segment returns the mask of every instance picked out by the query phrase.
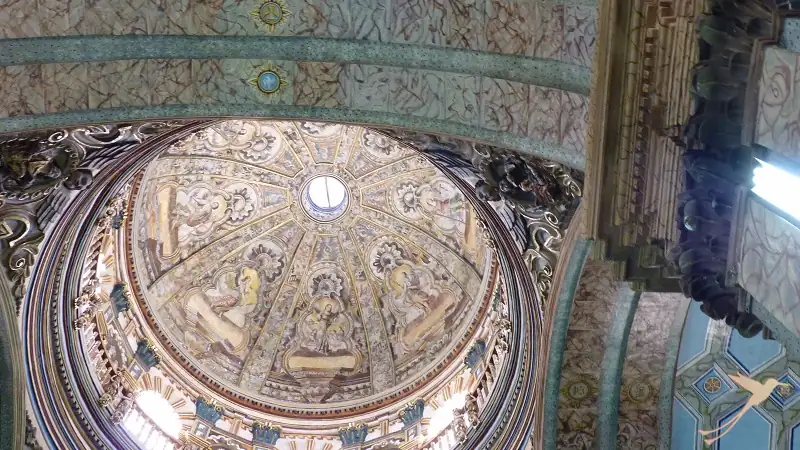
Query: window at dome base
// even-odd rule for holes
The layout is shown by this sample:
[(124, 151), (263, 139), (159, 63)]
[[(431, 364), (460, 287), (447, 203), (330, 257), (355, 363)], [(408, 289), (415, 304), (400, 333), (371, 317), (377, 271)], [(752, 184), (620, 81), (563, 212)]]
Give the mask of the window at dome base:
[(166, 398), (157, 392), (148, 390), (140, 393), (136, 399), (136, 407), (131, 410), (124, 419), (123, 424), (132, 437), (140, 443), (145, 450), (165, 450), (175, 448), (172, 439), (178, 439), (181, 428), (181, 422), (178, 414)]
[(466, 403), (466, 394), (462, 392), (456, 394), (445, 402), (435, 410), (431, 418), (428, 433), (433, 436), (437, 435), (454, 421), (454, 410), (461, 408), (463, 408)]

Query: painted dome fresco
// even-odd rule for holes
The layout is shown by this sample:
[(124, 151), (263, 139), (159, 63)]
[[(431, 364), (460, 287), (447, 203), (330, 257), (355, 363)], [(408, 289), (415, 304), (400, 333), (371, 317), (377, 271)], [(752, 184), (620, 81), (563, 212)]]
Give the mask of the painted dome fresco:
[(465, 349), (487, 308), (496, 275), (473, 209), (453, 183), (420, 154), (376, 132), (355, 126), (318, 123), (232, 120), (208, 127), (171, 145), (147, 167), (135, 183), (126, 239), (132, 261), (128, 275), (140, 306), (164, 351), (204, 384), (226, 398), (282, 414), (301, 416), (311, 411), (348, 414), (406, 399), (445, 371)]

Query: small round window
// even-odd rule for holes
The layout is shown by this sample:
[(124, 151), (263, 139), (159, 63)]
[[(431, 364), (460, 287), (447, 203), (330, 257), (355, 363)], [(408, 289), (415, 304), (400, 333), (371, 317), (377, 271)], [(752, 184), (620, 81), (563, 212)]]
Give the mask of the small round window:
[(312, 179), (306, 186), (303, 198), (303, 204), (306, 211), (312, 218), (322, 221), (331, 221), (341, 216), (347, 208), (348, 204), (348, 192), (343, 182), (336, 178), (331, 176), (319, 176)]

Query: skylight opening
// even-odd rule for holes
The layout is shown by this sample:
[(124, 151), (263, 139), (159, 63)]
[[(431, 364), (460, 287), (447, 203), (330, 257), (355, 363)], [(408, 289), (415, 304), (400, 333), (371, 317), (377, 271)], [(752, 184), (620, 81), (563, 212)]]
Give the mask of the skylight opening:
[(754, 168), (753, 181), (755, 186), (751, 189), (754, 193), (773, 205), (790, 215), (796, 220), (800, 221), (800, 202), (797, 198), (797, 193), (800, 192), (800, 178), (778, 167), (761, 160), (757, 159), (761, 166)]
[(345, 201), (346, 191), (344, 184), (336, 178), (328, 176), (321, 176), (314, 179), (309, 183), (308, 190), (309, 198), (314, 206), (322, 210), (328, 210), (338, 208)]

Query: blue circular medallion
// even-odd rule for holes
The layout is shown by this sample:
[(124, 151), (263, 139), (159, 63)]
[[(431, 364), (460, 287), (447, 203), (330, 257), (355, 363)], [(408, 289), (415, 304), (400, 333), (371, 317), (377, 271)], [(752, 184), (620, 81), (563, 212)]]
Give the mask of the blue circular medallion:
[(274, 93), (279, 89), (280, 85), (280, 78), (276, 72), (272, 71), (265, 71), (260, 73), (257, 80), (258, 84), (258, 88), (263, 92), (268, 93)]

